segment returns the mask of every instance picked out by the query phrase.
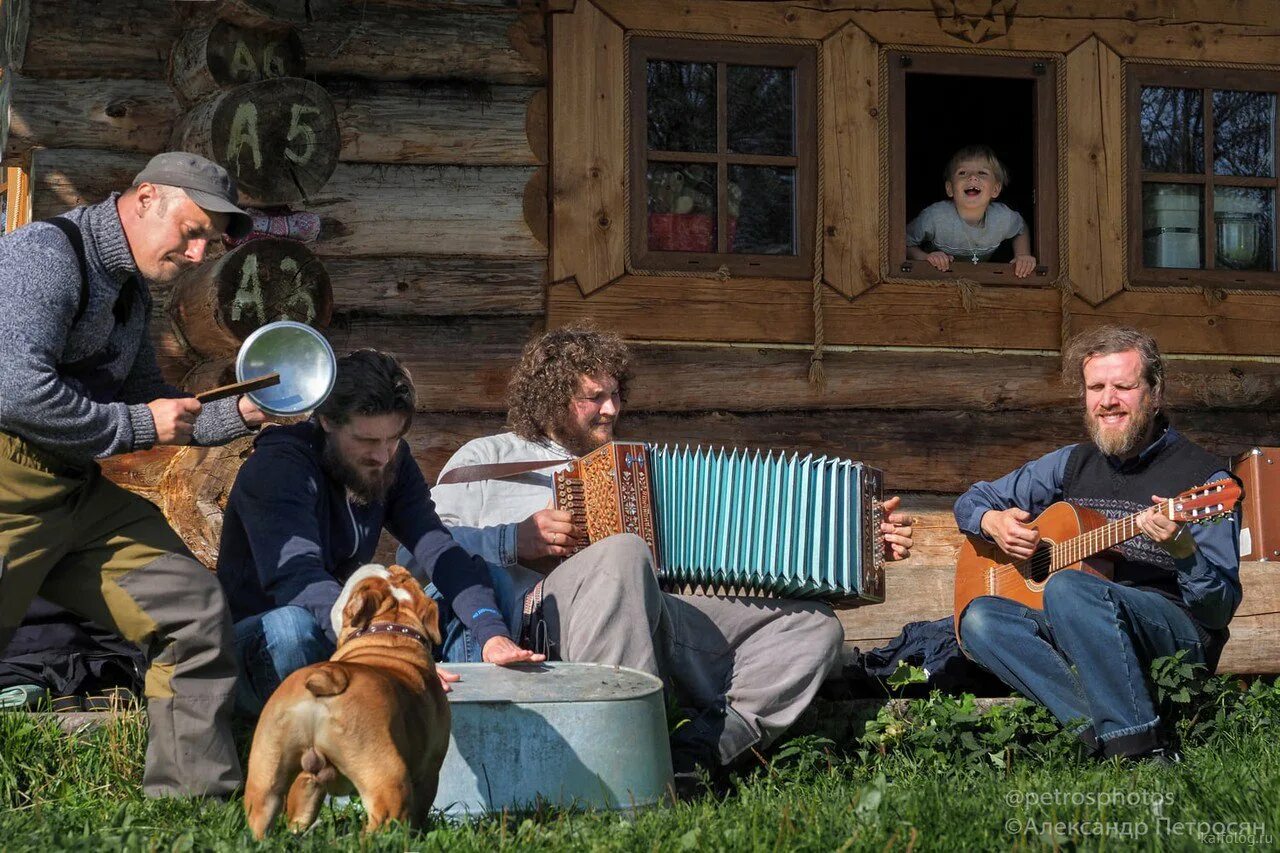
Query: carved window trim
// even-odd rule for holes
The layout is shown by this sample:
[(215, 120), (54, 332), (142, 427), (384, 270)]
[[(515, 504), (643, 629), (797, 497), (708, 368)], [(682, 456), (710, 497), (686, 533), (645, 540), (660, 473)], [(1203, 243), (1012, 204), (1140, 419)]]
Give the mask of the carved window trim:
[[(817, 247), (815, 237), (818, 203), (818, 161), (817, 118), (820, 102), (817, 45), (778, 43), (765, 40), (718, 41), (713, 39), (627, 35), (626, 44), (626, 177), (628, 223), (626, 269), (645, 274), (695, 275), (722, 272), (737, 276), (811, 279), (815, 268)], [(721, 252), (701, 253), (648, 250), (647, 168), (648, 164), (646, 62), (651, 59), (717, 64), (717, 154), (682, 154), (680, 161), (717, 163), (717, 239), (723, 246), (728, 164), (795, 166), (796, 171), (795, 220), (797, 254), (785, 256)], [(727, 64), (785, 67), (795, 68), (796, 153), (790, 157), (730, 154), (725, 151), (727, 76), (722, 72)]]
[[(1125, 90), (1127, 263), (1128, 283), (1131, 289), (1206, 287), (1227, 290), (1280, 290), (1280, 120), (1276, 121), (1276, 137), (1273, 141), (1273, 178), (1214, 175), (1212, 90), (1270, 92), (1276, 96), (1280, 114), (1280, 70), (1238, 67), (1214, 67), (1197, 64), (1180, 65), (1139, 61), (1126, 63)], [(1261, 187), (1273, 189), (1273, 255), (1277, 271), (1200, 268), (1147, 268), (1143, 263), (1143, 233), (1142, 186), (1144, 182), (1193, 184), (1204, 188), (1201, 216), (1203, 257), (1207, 265), (1215, 256), (1216, 232), (1213, 222), (1213, 189), (1217, 186)], [(1202, 121), (1204, 128), (1204, 171), (1202, 175), (1153, 173), (1142, 170), (1141, 93), (1142, 86), (1155, 86), (1196, 89), (1204, 93)]]
[[(888, 223), (887, 232), (889, 280), (908, 281), (967, 280), (984, 284), (1049, 285), (1061, 274), (1060, 254), (1064, 243), (1060, 229), (1066, 223), (1060, 209), (1064, 199), (1059, 197), (1059, 169), (1066, 169), (1061, 154), (1061, 135), (1065, 128), (1059, 126), (1059, 106), (1066, 94), (1059, 90), (1062, 75), (1057, 55), (984, 54), (971, 51), (923, 51), (907, 47), (886, 50), (887, 74), (886, 97), (889, 111), (887, 156), (888, 160)], [(1029, 79), (1035, 81), (1035, 221), (1032, 225), (1032, 249), (1037, 258), (1037, 269), (1029, 278), (1017, 279), (1010, 264), (988, 262), (953, 264), (949, 272), (939, 272), (924, 261), (907, 258), (905, 229), (909, 221), (905, 193), (907, 164), (905, 160), (906, 108), (906, 74), (913, 73)]]

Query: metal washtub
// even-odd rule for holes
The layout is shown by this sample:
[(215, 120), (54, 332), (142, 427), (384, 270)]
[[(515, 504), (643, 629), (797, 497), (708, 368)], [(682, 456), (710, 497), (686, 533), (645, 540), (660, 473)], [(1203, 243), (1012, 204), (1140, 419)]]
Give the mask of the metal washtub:
[(449, 694), (452, 722), (449, 749), (442, 768), (434, 807), (454, 817), (528, 808), (540, 803), (576, 808), (629, 810), (666, 801), (673, 776), (661, 682), (652, 676), (632, 669), (601, 664), (554, 662), (540, 665), (501, 667), (483, 663), (443, 665), (462, 677)]

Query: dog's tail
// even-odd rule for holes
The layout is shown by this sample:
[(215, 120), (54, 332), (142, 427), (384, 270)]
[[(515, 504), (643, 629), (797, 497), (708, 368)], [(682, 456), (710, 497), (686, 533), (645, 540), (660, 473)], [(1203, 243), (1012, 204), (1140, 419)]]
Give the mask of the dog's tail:
[(323, 664), (319, 664), (307, 678), (305, 686), (309, 692), (318, 697), (339, 695), (345, 691), (349, 684), (349, 676), (342, 667)]

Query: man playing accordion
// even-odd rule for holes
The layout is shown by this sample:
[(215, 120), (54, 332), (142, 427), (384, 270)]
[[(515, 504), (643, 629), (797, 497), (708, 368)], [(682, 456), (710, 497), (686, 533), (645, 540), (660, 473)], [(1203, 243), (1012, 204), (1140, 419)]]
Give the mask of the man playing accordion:
[[(609, 536), (574, 553), (581, 536), (567, 512), (552, 508), (554, 466), (498, 479), (473, 478), (437, 485), (432, 492), (440, 516), (459, 543), (488, 562), (502, 616), (519, 642), (493, 636), (480, 649), (455, 615), (447, 627), (443, 654), (448, 661), (514, 662), (536, 650), (553, 659), (629, 666), (659, 677), (690, 720), (672, 735), (673, 763), (681, 793), (694, 792), (701, 769), (716, 775), (755, 748), (767, 747), (802, 713), (839, 657), (844, 630), (831, 609), (824, 602), (673, 594), (661, 590), (648, 545), (634, 533)], [(630, 353), (619, 338), (587, 328), (573, 327), (550, 331), (528, 344), (509, 386), (509, 432), (469, 441), (448, 461), (441, 474), (464, 467), (544, 460), (571, 460), (613, 440), (625, 393)], [(906, 518), (894, 513), (884, 525), (887, 557), (905, 558), (912, 544)], [(898, 504), (895, 497), (884, 505), (890, 513)]]

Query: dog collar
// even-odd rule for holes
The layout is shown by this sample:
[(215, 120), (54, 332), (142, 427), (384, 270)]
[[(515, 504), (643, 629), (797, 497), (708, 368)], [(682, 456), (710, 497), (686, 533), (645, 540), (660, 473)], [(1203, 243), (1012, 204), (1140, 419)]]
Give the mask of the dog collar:
[(396, 623), (373, 623), (348, 637), (348, 642), (359, 637), (376, 634), (389, 634), (406, 636), (416, 640), (429, 649), (433, 644), (425, 635), (410, 627)]

